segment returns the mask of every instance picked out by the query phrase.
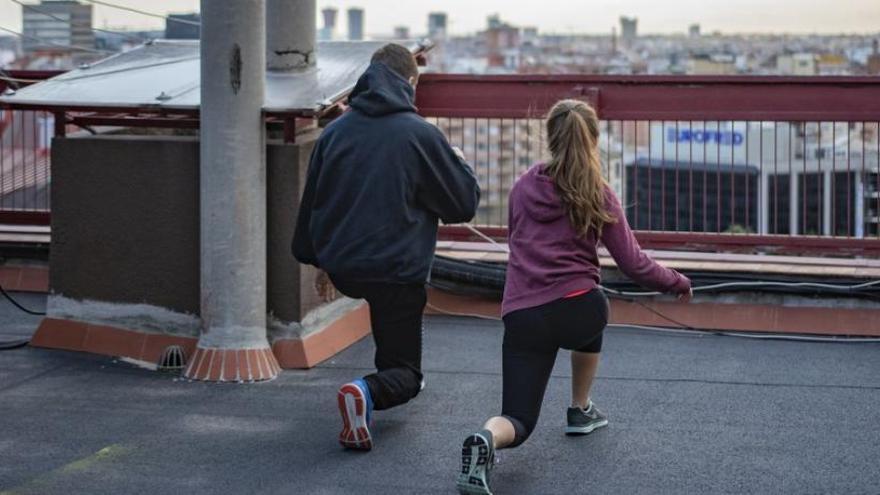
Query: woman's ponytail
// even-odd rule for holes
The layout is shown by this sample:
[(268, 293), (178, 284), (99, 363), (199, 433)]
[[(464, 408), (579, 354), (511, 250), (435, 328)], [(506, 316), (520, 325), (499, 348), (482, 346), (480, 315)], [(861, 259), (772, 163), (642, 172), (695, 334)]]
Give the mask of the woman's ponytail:
[(581, 235), (585, 235), (591, 230), (601, 231), (605, 224), (617, 221), (605, 208), (605, 191), (606, 183), (602, 175), (598, 148), (599, 126), (595, 111), (586, 103), (576, 100), (564, 100), (557, 103), (551, 110), (547, 119), (548, 144), (551, 157), (545, 171), (554, 181), (573, 226)]

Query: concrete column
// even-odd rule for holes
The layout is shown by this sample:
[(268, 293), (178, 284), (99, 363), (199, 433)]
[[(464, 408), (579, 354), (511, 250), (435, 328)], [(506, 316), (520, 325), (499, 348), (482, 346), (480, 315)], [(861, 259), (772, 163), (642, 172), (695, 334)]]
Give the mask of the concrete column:
[(823, 223), (822, 234), (826, 236), (832, 235), (832, 199), (833, 195), (832, 184), (832, 175), (831, 171), (823, 171)]
[(267, 40), (266, 52), (267, 60), (267, 69), (275, 71), (302, 70), (315, 65), (316, 61), (315, 53), (316, 41), (316, 0), (266, 0), (266, 18)]
[(265, 126), (262, 114), (265, 84), (266, 50), (264, 0), (202, 0), (201, 64), (200, 199), (200, 253), (201, 265), (200, 292), (201, 334), (196, 353), (190, 360), (185, 374), (188, 378), (215, 381), (252, 381), (274, 378), (280, 370), (267, 342), (266, 289), (266, 187)]
[(789, 225), (790, 235), (794, 236), (798, 234), (798, 226), (801, 215), (799, 197), (799, 173), (792, 169), (789, 174), (790, 178), (789, 205)]

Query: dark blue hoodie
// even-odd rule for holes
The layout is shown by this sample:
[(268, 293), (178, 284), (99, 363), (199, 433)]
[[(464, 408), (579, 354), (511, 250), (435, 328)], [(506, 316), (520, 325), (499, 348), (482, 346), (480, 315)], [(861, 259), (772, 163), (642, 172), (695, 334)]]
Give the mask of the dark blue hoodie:
[(479, 202), (480, 190), (470, 167), (458, 158), (441, 131), (416, 114), (413, 87), (401, 76), (383, 64), (374, 62), (361, 77), (349, 98), (351, 110), (326, 127), (313, 150), (293, 241), (293, 254), (300, 262), (316, 266), (339, 278), (361, 281), (405, 283), (423, 283), (428, 279), (437, 237), (438, 219), (446, 223), (458, 223), (472, 220)]

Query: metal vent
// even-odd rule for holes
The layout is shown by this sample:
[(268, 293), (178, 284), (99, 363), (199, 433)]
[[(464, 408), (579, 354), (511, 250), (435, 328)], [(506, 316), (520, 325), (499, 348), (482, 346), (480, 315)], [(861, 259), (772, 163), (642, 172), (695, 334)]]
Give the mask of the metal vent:
[(182, 371), (186, 364), (186, 353), (182, 347), (178, 345), (172, 345), (165, 348), (158, 362), (158, 371), (173, 371), (177, 372)]

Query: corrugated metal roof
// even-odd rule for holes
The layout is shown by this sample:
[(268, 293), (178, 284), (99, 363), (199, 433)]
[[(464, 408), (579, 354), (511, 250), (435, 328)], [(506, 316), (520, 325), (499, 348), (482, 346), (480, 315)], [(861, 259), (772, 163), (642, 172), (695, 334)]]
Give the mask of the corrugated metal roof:
[[(19, 90), (13, 94), (0, 97), (0, 101), (18, 107), (37, 106), (69, 109), (132, 108), (162, 108), (178, 110), (196, 110), (200, 103), (200, 77), (199, 42), (186, 40), (158, 40)], [(381, 41), (363, 42), (318, 42), (317, 47), (317, 67), (303, 72), (279, 73), (267, 72), (264, 110), (269, 112), (311, 114), (343, 98), (352, 88), (358, 77), (368, 65), (373, 52), (387, 42)], [(417, 53), (426, 49), (426, 45), (413, 41), (398, 41)]]

